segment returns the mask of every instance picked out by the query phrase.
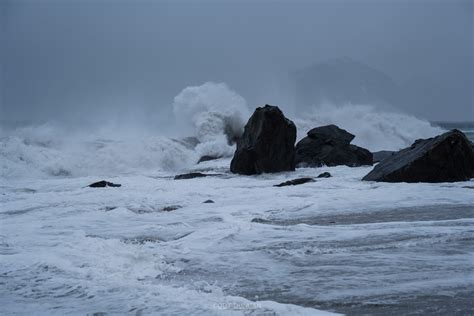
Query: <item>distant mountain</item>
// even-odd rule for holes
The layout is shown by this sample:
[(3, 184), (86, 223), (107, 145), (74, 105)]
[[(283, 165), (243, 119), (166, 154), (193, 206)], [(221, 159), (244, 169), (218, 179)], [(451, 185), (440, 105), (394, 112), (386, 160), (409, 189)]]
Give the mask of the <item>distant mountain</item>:
[(365, 64), (346, 57), (343, 57), (316, 64), (294, 72), (290, 74), (290, 80), (293, 86), (296, 104), (300, 106), (304, 106), (316, 104), (326, 101), (333, 102), (337, 104), (349, 102), (363, 104), (394, 105), (398, 103), (401, 88), (386, 74)]

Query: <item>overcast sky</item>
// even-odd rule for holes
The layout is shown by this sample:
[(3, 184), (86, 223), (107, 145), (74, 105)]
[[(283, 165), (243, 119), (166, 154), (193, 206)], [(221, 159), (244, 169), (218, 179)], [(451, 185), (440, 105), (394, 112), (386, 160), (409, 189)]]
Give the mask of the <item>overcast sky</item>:
[(430, 82), (429, 87), (436, 87), (442, 101), (432, 105), (413, 106), (412, 112), (432, 120), (474, 120), (473, 85), (473, 1), (375, 1), (176, 1), (86, 1), (0, 0), (2, 83), (1, 120), (78, 120), (110, 114), (139, 119), (170, 112), (172, 100), (185, 86), (202, 84), (207, 81), (225, 82), (244, 97), (252, 107), (278, 99), (278, 92), (273, 85), (274, 78), (293, 70), (339, 56), (347, 56), (385, 72), (401, 85), (410, 84), (413, 80)]

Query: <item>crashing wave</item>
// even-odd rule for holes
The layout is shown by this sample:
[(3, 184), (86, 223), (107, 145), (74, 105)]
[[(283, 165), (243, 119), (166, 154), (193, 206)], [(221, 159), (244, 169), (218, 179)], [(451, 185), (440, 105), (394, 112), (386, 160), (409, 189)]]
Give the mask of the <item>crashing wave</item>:
[(195, 135), (201, 144), (197, 144), (196, 151), (202, 156), (206, 155), (219, 156), (228, 156), (232, 154), (234, 149), (232, 145), (243, 133), (243, 128), (250, 114), (245, 99), (232, 90), (224, 83), (219, 83), (207, 82), (202, 85), (188, 87), (182, 90), (174, 99), (173, 108), (176, 120), (181, 131)]
[[(147, 134), (137, 134), (132, 130), (122, 129), (119, 135), (115, 129), (106, 133), (103, 129), (71, 132), (66, 132), (66, 128), (50, 124), (20, 128), (13, 130), (0, 129), (0, 178), (63, 177), (113, 175), (140, 172), (179, 170), (193, 165), (201, 156), (231, 156), (236, 148), (231, 142), (241, 135), (244, 126), (250, 115), (246, 102), (242, 97), (230, 89), (223, 83), (213, 83), (209, 82), (199, 86), (187, 87), (175, 97), (173, 106), (179, 130), (183, 135), (194, 135), (193, 137), (176, 140), (166, 137)], [(298, 139), (303, 138), (309, 129), (326, 124), (335, 124), (347, 130), (356, 136), (353, 143), (373, 151), (384, 150), (396, 150), (408, 146), (419, 138), (427, 138), (444, 132), (441, 128), (433, 126), (428, 122), (406, 114), (378, 111), (375, 106), (346, 104), (341, 106), (327, 105), (315, 107), (309, 115), (301, 115), (305, 118), (292, 118), (298, 127)]]
[(295, 119), (294, 121), (298, 128), (298, 139), (305, 137), (307, 132), (314, 127), (331, 124), (335, 124), (341, 128), (345, 129), (356, 136), (352, 143), (359, 146), (366, 148), (372, 151), (387, 150), (398, 150), (412, 144), (416, 139), (433, 137), (443, 132), (441, 128), (433, 126), (427, 121), (415, 117), (407, 114), (379, 111), (375, 106), (369, 105), (361, 105), (347, 104), (340, 106), (325, 104), (325, 105), (314, 107), (310, 113), (305, 119)]

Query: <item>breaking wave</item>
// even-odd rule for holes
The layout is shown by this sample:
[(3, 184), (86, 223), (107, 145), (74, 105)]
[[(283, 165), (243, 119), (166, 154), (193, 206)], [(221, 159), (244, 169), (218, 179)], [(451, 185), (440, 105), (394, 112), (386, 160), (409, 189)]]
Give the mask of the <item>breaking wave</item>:
[[(199, 86), (187, 87), (174, 98), (173, 108), (178, 128), (177, 133), (184, 138), (174, 139), (154, 134), (135, 134), (124, 129), (121, 134), (97, 132), (91, 130), (76, 132), (66, 132), (68, 129), (51, 124), (18, 128), (8, 131), (0, 128), (0, 178), (8, 178), (102, 176), (146, 172), (178, 170), (192, 166), (202, 155), (223, 156), (231, 156), (236, 146), (231, 142), (241, 135), (245, 123), (250, 115), (245, 99), (222, 83), (209, 82)], [(396, 150), (410, 145), (415, 139), (431, 137), (444, 131), (440, 128), (432, 126), (429, 122), (404, 114), (378, 111), (374, 106), (346, 104), (342, 106), (326, 105), (315, 108), (303, 118), (293, 118), (298, 128), (298, 139), (303, 138), (308, 130), (314, 127), (329, 124), (335, 124), (347, 130), (356, 136), (353, 143), (371, 150)]]
[(0, 178), (22, 178), (37, 177), (41, 178), (53, 176), (68, 177), (99, 175), (107, 176), (130, 173), (145, 170), (151, 171), (158, 170), (171, 170), (180, 169), (192, 163), (197, 159), (193, 150), (184, 143), (163, 136), (152, 136), (124, 139), (102, 138), (86, 135), (66, 134), (62, 128), (47, 124), (43, 125), (17, 129), (9, 134), (0, 136)]
[(188, 87), (181, 91), (174, 99), (173, 108), (177, 123), (181, 130), (194, 134), (199, 143), (195, 150), (201, 155), (224, 156), (228, 156), (232, 154), (234, 149), (232, 145), (238, 137), (242, 134), (244, 125), (250, 114), (245, 99), (232, 90), (224, 83), (219, 83), (207, 82), (200, 86), (194, 86)]
[(305, 138), (307, 131), (315, 127), (330, 124), (334, 124), (340, 127), (355, 135), (353, 144), (366, 148), (372, 151), (387, 150), (398, 150), (406, 147), (412, 144), (416, 139), (433, 137), (443, 132), (443, 128), (432, 126), (429, 122), (407, 114), (381, 111), (374, 106), (370, 105), (361, 105), (347, 104), (339, 106), (325, 104), (314, 108), (304, 119), (295, 119), (295, 123), (298, 128), (298, 139)]

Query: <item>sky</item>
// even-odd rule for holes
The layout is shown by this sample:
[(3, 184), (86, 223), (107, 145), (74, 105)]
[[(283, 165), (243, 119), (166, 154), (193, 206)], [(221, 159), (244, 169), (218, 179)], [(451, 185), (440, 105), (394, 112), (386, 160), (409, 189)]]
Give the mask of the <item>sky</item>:
[(166, 123), (172, 113), (173, 97), (187, 86), (200, 85), (207, 81), (224, 82), (246, 99), (251, 108), (270, 102), (276, 104), (290, 102), (278, 81), (292, 71), (342, 56), (346, 56), (384, 72), (402, 87), (429, 97), (395, 104), (395, 108), (432, 120), (474, 120), (473, 11), (472, 1), (447, 0), (415, 1), (364, 0), (308, 1), (141, 1), (75, 0), (54, 1), (38, 0), (0, 0), (1, 45), (0, 50), (0, 121), (41, 121), (56, 120), (74, 123), (93, 121), (100, 122), (103, 117), (114, 117), (124, 121)]

